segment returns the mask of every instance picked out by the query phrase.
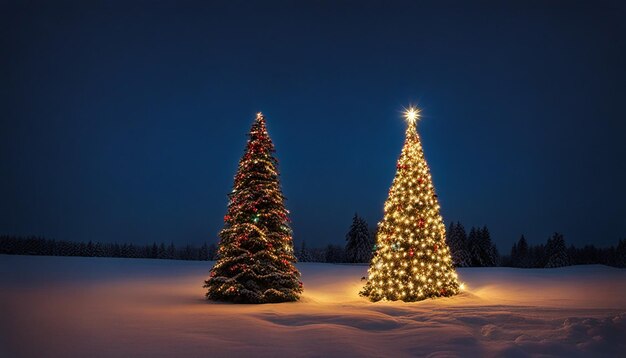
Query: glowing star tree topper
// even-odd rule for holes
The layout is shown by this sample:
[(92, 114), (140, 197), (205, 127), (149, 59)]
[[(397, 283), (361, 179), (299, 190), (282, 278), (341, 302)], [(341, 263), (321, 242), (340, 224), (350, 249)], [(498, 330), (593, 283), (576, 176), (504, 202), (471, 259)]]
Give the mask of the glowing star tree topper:
[(404, 116), (409, 124), (410, 125), (415, 125), (420, 116), (420, 112), (417, 108), (410, 106), (409, 109), (405, 110)]
[(440, 212), (440, 208), (416, 126), (420, 113), (417, 108), (411, 107), (403, 114), (408, 124), (404, 146), (397, 164), (397, 171), (384, 206), (384, 216), (378, 227), (375, 250), (368, 273), (368, 280), (361, 294), (373, 301), (388, 300), (419, 301), (427, 298), (451, 296), (459, 292), (460, 287), (445, 237), (445, 227)]

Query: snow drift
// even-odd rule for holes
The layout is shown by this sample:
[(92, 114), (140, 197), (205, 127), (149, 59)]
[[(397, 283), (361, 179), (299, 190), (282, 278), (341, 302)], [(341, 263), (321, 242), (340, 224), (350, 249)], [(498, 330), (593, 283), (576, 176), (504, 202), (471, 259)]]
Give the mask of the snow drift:
[(411, 303), (395, 302), (372, 303), (358, 296), (368, 266), (299, 263), (305, 290), (300, 302), (259, 305), (240, 305), (206, 302), (202, 285), (212, 262), (97, 258), (17, 256), (0, 256), (0, 357), (98, 357), (125, 356), (144, 357), (183, 356), (359, 356), (495, 356), (518, 357), (543, 355), (550, 356), (620, 356), (626, 348), (626, 270), (599, 266), (579, 266), (556, 269), (465, 268), (458, 270), (460, 278), (466, 285), (466, 290), (459, 296)]

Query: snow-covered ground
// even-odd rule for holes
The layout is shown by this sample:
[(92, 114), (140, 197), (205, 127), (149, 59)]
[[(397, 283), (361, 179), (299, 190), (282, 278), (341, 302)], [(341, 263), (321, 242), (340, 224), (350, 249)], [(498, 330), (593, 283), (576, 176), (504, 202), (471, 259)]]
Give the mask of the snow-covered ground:
[(553, 269), (472, 268), (458, 270), (467, 287), (463, 294), (450, 298), (424, 301), (416, 303), (386, 302), (372, 303), (358, 296), (367, 266), (300, 263), (305, 292), (300, 302), (262, 305), (238, 305), (206, 302), (203, 297), (202, 283), (212, 263), (139, 259), (9, 256), (0, 256), (0, 357), (112, 357), (321, 356), (374, 356), (383, 357), (424, 356), (500, 356), (513, 357), (536, 356), (624, 356), (626, 349), (626, 270), (599, 266), (582, 266)]

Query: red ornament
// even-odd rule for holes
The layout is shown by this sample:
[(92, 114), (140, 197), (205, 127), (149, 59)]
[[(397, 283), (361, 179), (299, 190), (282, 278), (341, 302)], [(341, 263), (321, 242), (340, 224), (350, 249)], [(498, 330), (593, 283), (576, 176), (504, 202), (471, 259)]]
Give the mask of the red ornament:
[(411, 257), (413, 257), (414, 256), (414, 252), (412, 247), (409, 251), (410, 258)]
[(421, 228), (423, 228), (425, 224), (425, 221), (423, 219), (419, 219), (418, 222), (418, 226)]
[(436, 243), (434, 246), (434, 252), (437, 252), (438, 250), (438, 246)]

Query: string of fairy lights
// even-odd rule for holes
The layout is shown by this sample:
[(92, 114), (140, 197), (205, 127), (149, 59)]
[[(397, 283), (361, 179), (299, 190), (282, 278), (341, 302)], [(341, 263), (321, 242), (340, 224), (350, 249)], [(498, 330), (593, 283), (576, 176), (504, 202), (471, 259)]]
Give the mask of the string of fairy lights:
[(397, 166), (397, 171), (384, 206), (384, 216), (378, 227), (375, 250), (368, 272), (368, 280), (361, 294), (368, 297), (373, 301), (390, 300), (417, 301), (432, 297), (450, 296), (458, 293), (461, 288), (445, 238), (445, 227), (440, 212), (440, 208), (416, 126), (421, 114), (417, 108), (411, 107), (404, 113), (407, 122), (406, 139)]
[(224, 228), (220, 231), (219, 257), (203, 287), (208, 288), (206, 296), (210, 299), (247, 303), (261, 303), (294, 301), (298, 299), (302, 289), (300, 274), (295, 265), (292, 235), (288, 216), (289, 212), (285, 207), (277, 170), (278, 161), (274, 156), (275, 149), (267, 131), (264, 116), (259, 112), (251, 129), (245, 152), (240, 161), (238, 170), (234, 178), (233, 190), (229, 195), (228, 213), (224, 216)]
[[(277, 161), (273, 154), (274, 146), (267, 132), (264, 116), (259, 112), (250, 132), (246, 150), (239, 164), (224, 221), (224, 227), (220, 233), (219, 257), (204, 285), (208, 289), (207, 298), (237, 302), (259, 303), (293, 301), (298, 299), (302, 290), (300, 274), (295, 265), (292, 234), (278, 178)], [(451, 296), (458, 293), (462, 286), (459, 282), (445, 238), (446, 234), (438, 200), (417, 129), (420, 111), (412, 107), (404, 112), (407, 123), (406, 138), (397, 166), (397, 171), (384, 206), (384, 216), (378, 227), (374, 255), (370, 264), (367, 283), (360, 293), (373, 301), (388, 300), (417, 301), (433, 297)]]

